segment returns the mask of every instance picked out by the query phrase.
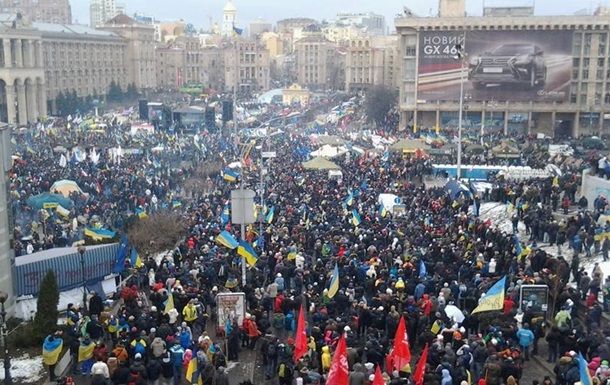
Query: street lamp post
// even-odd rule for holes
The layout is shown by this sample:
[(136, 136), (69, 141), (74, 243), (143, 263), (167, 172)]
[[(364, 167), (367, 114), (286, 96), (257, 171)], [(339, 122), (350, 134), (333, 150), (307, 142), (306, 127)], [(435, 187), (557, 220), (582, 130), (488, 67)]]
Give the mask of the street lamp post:
[(5, 376), (4, 385), (13, 385), (12, 377), (10, 372), (11, 364), (11, 360), (9, 352), (7, 337), (8, 339), (8, 330), (6, 320), (7, 313), (5, 309), (5, 303), (8, 298), (8, 294), (0, 290), (0, 315), (2, 319), (1, 329), (1, 333), (2, 341), (4, 349), (4, 370)]
[(459, 180), (461, 176), (461, 170), (462, 142), (462, 135), (464, 95), (464, 80), (463, 75), (464, 69), (465, 53), (462, 44), (456, 44), (455, 46), (456, 54), (454, 58), (460, 61), (460, 89), (459, 102), (458, 125), (458, 132), (457, 155), (457, 160), (456, 179)]
[(85, 262), (84, 255), (86, 251), (86, 247), (82, 245), (77, 248), (78, 253), (80, 254), (81, 272), (82, 277), (83, 301), (83, 308), (86, 312), (87, 310), (87, 294), (86, 283)]

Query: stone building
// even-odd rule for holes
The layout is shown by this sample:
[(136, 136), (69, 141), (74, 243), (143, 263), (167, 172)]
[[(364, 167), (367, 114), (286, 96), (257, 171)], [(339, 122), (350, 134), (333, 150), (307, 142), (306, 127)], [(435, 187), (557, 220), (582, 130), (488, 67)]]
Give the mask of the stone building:
[(398, 39), (396, 35), (390, 35), (388, 36), (369, 37), (352, 39), (347, 42), (346, 64), (345, 71), (346, 89), (348, 92), (363, 91), (374, 85), (384, 85), (393, 88), (398, 88), (400, 72), (399, 67), (400, 63), (398, 51)]
[(0, 13), (11, 14), (21, 14), (32, 22), (44, 22), (51, 23), (68, 24), (72, 23), (71, 7), (69, 0), (0, 0)]

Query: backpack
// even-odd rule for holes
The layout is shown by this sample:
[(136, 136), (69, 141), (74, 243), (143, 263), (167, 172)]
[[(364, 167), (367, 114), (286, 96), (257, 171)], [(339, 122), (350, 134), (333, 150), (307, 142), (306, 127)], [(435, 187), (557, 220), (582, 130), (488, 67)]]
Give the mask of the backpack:
[(292, 376), (292, 370), (287, 364), (283, 363), (279, 365), (278, 370), (278, 376), (281, 378), (291, 378)]
[(138, 383), (138, 375), (136, 374), (131, 374), (126, 384), (127, 385), (137, 385)]

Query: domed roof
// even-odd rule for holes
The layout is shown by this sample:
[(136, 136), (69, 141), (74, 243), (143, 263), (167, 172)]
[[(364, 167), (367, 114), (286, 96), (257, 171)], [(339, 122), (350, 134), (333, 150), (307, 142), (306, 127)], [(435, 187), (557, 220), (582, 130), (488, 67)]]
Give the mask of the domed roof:
[(228, 1), (224, 8), (223, 7), (223, 12), (236, 12), (237, 8), (233, 5), (232, 0), (228, 0)]

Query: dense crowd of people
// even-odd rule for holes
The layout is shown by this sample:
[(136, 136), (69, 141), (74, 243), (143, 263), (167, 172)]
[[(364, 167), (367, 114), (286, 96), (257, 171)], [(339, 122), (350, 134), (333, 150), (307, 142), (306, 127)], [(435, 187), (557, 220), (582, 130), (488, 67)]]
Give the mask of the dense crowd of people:
[[(575, 204), (578, 173), (566, 172), (560, 177), (531, 181), (496, 180), (495, 188), (475, 196), (452, 196), (444, 188), (427, 188), (422, 182), (431, 171), (431, 159), (392, 153), (389, 158), (355, 153), (333, 160), (341, 168), (342, 178), (332, 179), (326, 171), (304, 170), (305, 150), (313, 146), (306, 130), (266, 138), (263, 147), (275, 150), (278, 157), (259, 164), (253, 160), (240, 174), (237, 181), (254, 188), (259, 181), (259, 167), (266, 167), (264, 199), (256, 198), (262, 220), (242, 233), (222, 216), (235, 184), (224, 180), (220, 172), (211, 175), (208, 189), (184, 198), (182, 183), (192, 170), (169, 165), (184, 160), (228, 165), (242, 150), (230, 137), (220, 133), (201, 134), (197, 139), (157, 134), (148, 144), (166, 146), (163, 153), (143, 152), (117, 159), (105, 152), (97, 163), (88, 158), (61, 167), (52, 148), (62, 135), (79, 144), (82, 139), (67, 131), (42, 133), (35, 158), (24, 152), (11, 177), (13, 189), (12, 207), (17, 219), (16, 242), (25, 250), (28, 235), (35, 249), (65, 245), (82, 238), (81, 225), (95, 225), (117, 229), (136, 219), (138, 210), (162, 210), (179, 197), (189, 236), (159, 262), (147, 259), (138, 276), (128, 278), (120, 295), (122, 302), (116, 313), (93, 293), (86, 311), (73, 304), (67, 308), (68, 332), (65, 338), (74, 356), (72, 374), (92, 375), (93, 384), (152, 385), (187, 382), (222, 385), (229, 384), (227, 369), (245, 348), (259, 351), (262, 375), (281, 384), (325, 384), (340, 337), (346, 338), (350, 385), (372, 384), (377, 366), (381, 369), (385, 384), (413, 384), (416, 359), (427, 346), (423, 384), (518, 384), (532, 357), (538, 355), (541, 338), (549, 344), (547, 360), (555, 364), (555, 378), (539, 378), (539, 384), (571, 385), (581, 380), (581, 353), (594, 380), (605, 384), (610, 374), (610, 330), (600, 329), (602, 313), (610, 302), (610, 283), (598, 265), (589, 273), (581, 259), (608, 255), (610, 224), (606, 219), (607, 202), (600, 196), (593, 213), (580, 209), (558, 222), (554, 216), (564, 198)], [(85, 219), (76, 226), (55, 214), (44, 220), (27, 206), (27, 197), (46, 191), (58, 179), (75, 180), (89, 198), (74, 197), (71, 217)], [(241, 265), (246, 259), (215, 241), (222, 231), (251, 243), (259, 258), (247, 268), (247, 284), (241, 285)], [(246, 316), (218, 319), (216, 295), (231, 292), (245, 292)], [(507, 205), (514, 232), (502, 231), (496, 222), (479, 218), (474, 207), (489, 201)], [(399, 366), (390, 359), (401, 318), (405, 323), (413, 358), (411, 365)], [(498, 309), (473, 313), (490, 288), (505, 276), (505, 299)], [(301, 309), (305, 313), (308, 351), (295, 362), (295, 334)], [(548, 285), (548, 301), (535, 298), (519, 299), (523, 285)], [(379, 194), (394, 194), (403, 200), (400, 212), (380, 207)], [(329, 291), (337, 266), (338, 291)], [(362, 139), (354, 139), (353, 146), (371, 145)], [(339, 123), (328, 132), (341, 134)], [(40, 233), (31, 222), (46, 227)], [(124, 139), (115, 145), (130, 147)], [(251, 159), (259, 159), (254, 148)]]

